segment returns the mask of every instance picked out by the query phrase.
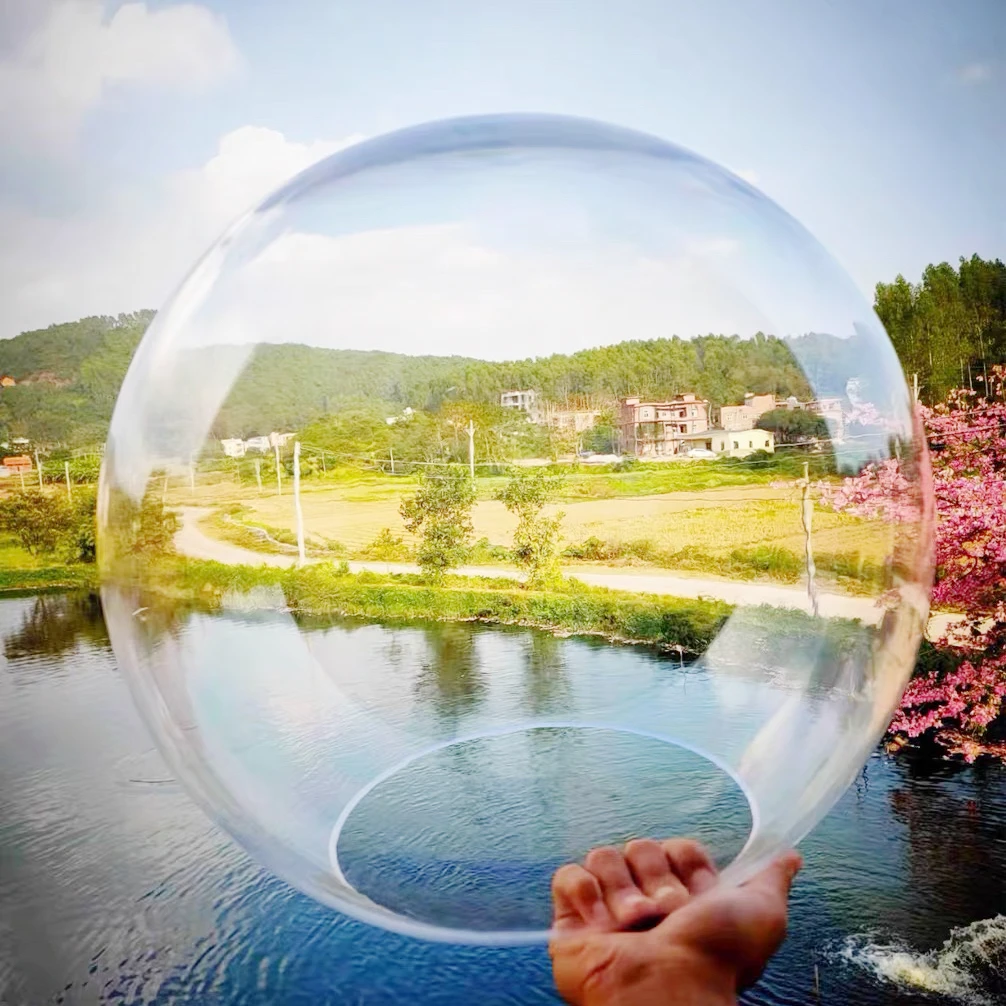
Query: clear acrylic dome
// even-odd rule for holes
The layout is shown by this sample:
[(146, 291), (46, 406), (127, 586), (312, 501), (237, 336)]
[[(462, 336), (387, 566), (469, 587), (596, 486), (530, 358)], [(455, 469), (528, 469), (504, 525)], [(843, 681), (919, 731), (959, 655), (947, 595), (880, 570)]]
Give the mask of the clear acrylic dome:
[[(928, 611), (930, 522), (925, 447), (913, 430), (911, 399), (891, 345), (866, 300), (819, 244), (775, 203), (726, 170), (658, 138), (584, 120), (523, 114), (436, 122), (362, 142), (309, 168), (235, 223), (198, 264), (149, 329), (126, 376), (108, 436), (99, 511), (103, 603), (116, 654), (166, 759), (202, 806), (253, 854), (302, 891), (361, 920), (424, 937), (493, 944), (546, 938), (550, 871), (594, 846), (640, 836), (694, 835), (708, 844), (732, 884), (805, 835), (851, 783), (883, 733), (911, 671)], [(562, 513), (551, 541), (565, 579), (524, 584), (512, 550), (515, 519), (498, 496), (516, 471), (532, 482), (536, 459)], [(470, 534), (459, 517), (446, 533), (460, 567), (444, 579), (415, 571), (424, 528), (409, 530), (401, 506), (424, 486), (450, 485), (461, 494), (475, 482)], [(878, 462), (885, 468), (876, 505), (836, 507), (827, 487)]]

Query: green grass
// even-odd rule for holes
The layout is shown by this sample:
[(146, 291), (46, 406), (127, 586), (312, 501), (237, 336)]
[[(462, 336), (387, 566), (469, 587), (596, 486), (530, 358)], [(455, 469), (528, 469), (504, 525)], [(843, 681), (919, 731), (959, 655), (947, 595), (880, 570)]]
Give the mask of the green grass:
[(78, 564), (74, 565), (53, 566), (30, 569), (19, 568), (0, 568), (0, 593), (36, 593), (53, 590), (82, 589), (95, 589), (97, 584), (96, 571), (93, 565)]
[(16, 539), (3, 534), (0, 538), (0, 592), (35, 592), (64, 589), (92, 588), (96, 582), (95, 566), (86, 564), (63, 564), (58, 561), (58, 556), (52, 555), (35, 556), (20, 546)]
[[(799, 583), (805, 578), (805, 556), (784, 547), (772, 545), (733, 548), (728, 552), (715, 553), (693, 546), (674, 549), (662, 548), (651, 539), (636, 539), (624, 542), (602, 540), (596, 537), (590, 537), (583, 541), (567, 546), (562, 555), (564, 562), (639, 564), (683, 571), (696, 572), (733, 579), (766, 579), (789, 584)], [(882, 564), (865, 558), (857, 552), (827, 553), (815, 554), (815, 565), (823, 580), (832, 582), (851, 593), (874, 593), (885, 584), (886, 572)]]
[[(227, 595), (245, 594), (257, 587), (277, 587), (276, 603), (306, 615), (341, 615), (388, 623), (424, 621), (469, 621), (538, 627), (562, 634), (600, 636), (613, 641), (650, 644), (698, 655), (706, 650), (734, 609), (724, 602), (649, 595), (591, 587), (569, 578), (558, 588), (546, 591), (529, 590), (516, 581), (493, 578), (449, 576), (440, 585), (430, 585), (418, 574), (387, 575), (368, 572), (352, 575), (343, 563), (322, 563), (298, 569), (238, 566), (169, 557), (149, 567), (143, 583), (153, 595), (149, 603), (155, 606), (166, 599), (180, 609), (192, 604), (212, 609), (224, 602)], [(782, 639), (816, 638), (823, 630), (839, 646), (861, 638), (865, 630), (856, 622), (817, 619), (798, 611), (761, 608), (745, 610), (745, 618), (753, 618), (770, 652)]]

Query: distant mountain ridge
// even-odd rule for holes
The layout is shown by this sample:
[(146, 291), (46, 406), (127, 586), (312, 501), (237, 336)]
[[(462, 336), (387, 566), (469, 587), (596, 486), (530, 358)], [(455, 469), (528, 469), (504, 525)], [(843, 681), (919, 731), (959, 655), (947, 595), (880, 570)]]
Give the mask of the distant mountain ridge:
[[(657, 399), (692, 390), (718, 405), (741, 400), (746, 391), (767, 391), (807, 398), (811, 391), (786, 341), (759, 334), (750, 339), (711, 335), (688, 340), (675, 337), (644, 341), (634, 340), (573, 353), (512, 362), (491, 362), (468, 357), (416, 356), (380, 351), (320, 349), (294, 343), (259, 345), (219, 414), (212, 433), (217, 436), (247, 436), (273, 429), (294, 429), (325, 413), (350, 406), (389, 414), (404, 407), (435, 409), (448, 398), (495, 402), (502, 390), (533, 387), (551, 401), (611, 400), (630, 393)], [(144, 311), (112, 317), (92, 317), (0, 340), (0, 373), (12, 376), (18, 384), (0, 391), (0, 428), (8, 436), (27, 436), (34, 441), (78, 446), (103, 441), (119, 387), (132, 356), (155, 313)]]

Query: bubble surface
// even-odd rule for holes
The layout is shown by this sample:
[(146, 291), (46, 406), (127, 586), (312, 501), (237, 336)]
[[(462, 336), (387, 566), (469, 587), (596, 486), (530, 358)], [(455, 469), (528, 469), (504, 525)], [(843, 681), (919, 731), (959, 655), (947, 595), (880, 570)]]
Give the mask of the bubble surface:
[[(726, 883), (738, 883), (808, 832), (849, 785), (885, 729), (911, 671), (929, 607), (931, 519), (927, 461), (900, 366), (878, 319), (845, 273), (800, 225), (757, 190), (718, 166), (658, 138), (590, 121), (550, 116), (497, 116), (432, 123), (363, 142), (314, 165), (239, 219), (193, 270), (147, 331), (122, 387), (108, 439), (99, 503), (99, 556), (105, 612), (116, 653), (161, 750), (192, 795), (243, 845), (296, 887), (357, 918), (417, 936), (489, 944), (546, 938), (549, 871), (600, 843), (686, 832), (710, 844)], [(548, 630), (594, 639), (560, 652)], [(542, 632), (470, 627), (472, 621), (538, 625)], [(655, 647), (645, 660), (625, 640)]]

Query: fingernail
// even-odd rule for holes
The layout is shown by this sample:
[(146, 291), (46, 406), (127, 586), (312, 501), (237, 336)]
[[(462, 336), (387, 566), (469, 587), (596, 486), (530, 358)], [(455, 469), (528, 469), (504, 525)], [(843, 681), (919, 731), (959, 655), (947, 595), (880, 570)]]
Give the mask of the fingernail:
[(608, 911), (603, 902), (599, 901), (594, 905), (591, 915), (594, 923), (602, 926), (608, 924), (610, 920)]

